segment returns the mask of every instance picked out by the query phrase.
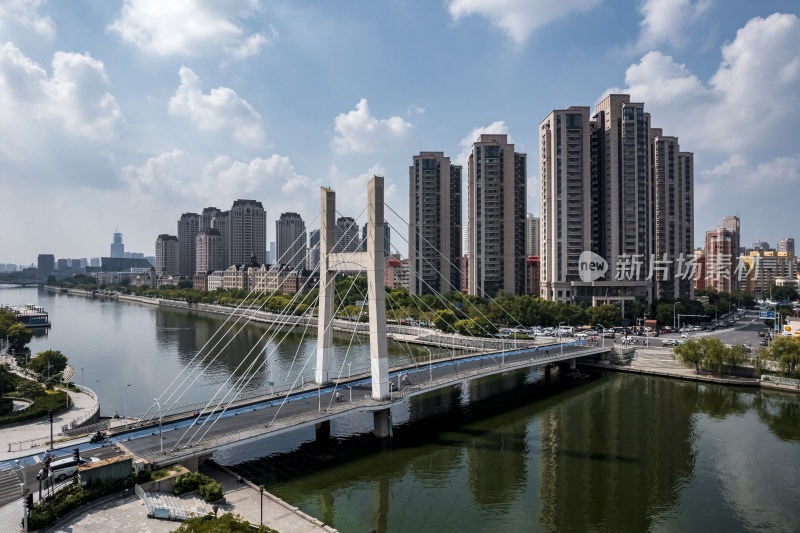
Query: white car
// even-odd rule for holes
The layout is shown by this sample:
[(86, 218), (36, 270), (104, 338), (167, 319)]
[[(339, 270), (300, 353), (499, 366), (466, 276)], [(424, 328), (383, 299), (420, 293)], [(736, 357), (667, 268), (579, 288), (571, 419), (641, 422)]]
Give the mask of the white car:
[(77, 460), (71, 456), (53, 461), (50, 465), (53, 475), (57, 481), (61, 481), (77, 473), (79, 465), (80, 466), (100, 461), (100, 459), (96, 457), (82, 458)]

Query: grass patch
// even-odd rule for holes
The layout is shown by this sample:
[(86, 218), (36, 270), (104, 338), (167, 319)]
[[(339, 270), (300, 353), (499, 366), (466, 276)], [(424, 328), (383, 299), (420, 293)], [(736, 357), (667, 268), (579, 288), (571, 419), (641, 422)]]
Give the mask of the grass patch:
[(179, 472), (179, 469), (173, 466), (166, 466), (153, 471), (150, 474), (150, 480), (156, 480), (160, 479), (165, 478), (175, 473)]
[[(66, 409), (67, 393), (63, 391), (53, 391), (45, 390), (29, 398), (25, 398), (33, 401), (32, 405), (21, 411), (14, 413), (9, 413), (4, 416), (0, 416), (0, 425), (12, 424), (45, 416), (51, 409), (55, 414)], [(16, 386), (25, 381), (31, 381), (11, 373), (10, 376)], [(6, 396), (20, 396), (9, 392)]]

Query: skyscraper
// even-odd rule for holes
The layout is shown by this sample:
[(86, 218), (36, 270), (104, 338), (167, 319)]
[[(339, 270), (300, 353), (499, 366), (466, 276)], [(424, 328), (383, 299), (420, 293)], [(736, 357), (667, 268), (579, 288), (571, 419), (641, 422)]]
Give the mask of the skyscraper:
[(509, 144), (506, 134), (482, 134), (473, 145), (468, 164), (468, 217), (470, 229), (469, 269), (469, 294), (493, 297), (500, 289), (515, 294), (523, 294), (525, 290), (525, 227), (526, 205), (526, 155), (514, 152), (514, 144)]
[(291, 212), (282, 213), (276, 223), (276, 241), (277, 257), (274, 264), (286, 265), (292, 269), (305, 268), (306, 252), (306, 240), (307, 236), (304, 222), (299, 214)]
[(335, 235), (335, 243), (333, 249), (335, 253), (350, 252), (355, 252), (360, 250), (359, 228), (354, 219), (350, 217), (339, 217), (336, 222)]
[(200, 215), (198, 228), (198, 232), (208, 228), (214, 228), (218, 230), (221, 238), (221, 254), (222, 268), (226, 268), (230, 265), (229, 258), (230, 253), (228, 240), (228, 225), (229, 211), (222, 211), (215, 207), (205, 207)]
[(723, 220), (723, 224), (715, 229), (706, 232), (705, 245), (705, 256), (706, 270), (705, 274), (707, 288), (713, 288), (720, 292), (730, 293), (739, 289), (740, 285), (736, 268), (739, 259), (740, 225), (738, 217), (734, 216), (726, 216)]
[(677, 138), (664, 136), (660, 129), (652, 129), (643, 103), (632, 103), (628, 95), (611, 94), (596, 106), (594, 115), (590, 120), (588, 107), (570, 107), (550, 113), (540, 125), (541, 183), (541, 296), (552, 300), (585, 304), (618, 303), (627, 316), (635, 300), (651, 302), (653, 298), (693, 297), (694, 279), (678, 275), (677, 268), (693, 259), (693, 154), (680, 151)]
[(178, 275), (190, 277), (194, 275), (196, 271), (196, 237), (199, 230), (199, 226), (200, 216), (196, 213), (183, 213), (177, 224), (177, 235), (179, 243), (179, 262)]
[(46, 278), (54, 273), (55, 269), (55, 259), (53, 254), (38, 254), (37, 267), (39, 277), (43, 277)]
[(220, 270), (227, 268), (223, 259), (224, 248), (222, 234), (217, 228), (211, 227), (206, 227), (199, 231), (196, 238), (196, 274), (205, 274), (211, 271)]
[(540, 239), (541, 219), (532, 215), (529, 212), (526, 216), (526, 257), (535, 256), (540, 254)]
[(124, 246), (121, 233), (115, 232), (113, 235), (113, 240), (110, 246), (110, 258), (121, 258), (125, 256), (124, 250)]
[[(693, 153), (681, 152), (677, 137), (664, 136), (661, 129), (653, 128), (652, 132), (654, 151), (653, 172), (655, 209), (654, 214), (655, 260), (672, 267), (678, 265), (673, 260), (681, 257), (687, 260), (693, 258), (694, 242), (693, 228), (694, 224), (693, 199)], [(674, 269), (664, 270), (654, 268), (654, 298), (663, 299), (694, 298), (694, 280), (686, 276), (676, 276)]]
[(462, 236), (461, 211), (462, 166), (451, 164), (450, 159), (441, 152), (421, 152), (412, 158), (412, 164), (409, 168), (409, 185), (410, 189), (409, 206), (409, 289), (412, 294), (442, 293), (461, 290), (461, 240)]
[(776, 251), (780, 253), (783, 252), (794, 255), (795, 251), (795, 243), (794, 238), (785, 238), (778, 240)]
[(253, 260), (258, 264), (266, 264), (266, 213), (261, 202), (253, 200), (238, 199), (233, 204), (228, 217), (228, 232), (229, 260), (230, 264), (250, 264)]
[(178, 237), (173, 235), (161, 234), (156, 238), (155, 249), (156, 265), (155, 267), (157, 275), (174, 275), (179, 273), (179, 242)]

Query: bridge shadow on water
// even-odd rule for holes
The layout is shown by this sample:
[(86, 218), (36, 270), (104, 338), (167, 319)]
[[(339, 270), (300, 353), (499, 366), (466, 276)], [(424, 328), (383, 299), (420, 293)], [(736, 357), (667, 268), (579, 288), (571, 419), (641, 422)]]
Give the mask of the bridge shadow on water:
[[(478, 422), (528, 406), (532, 403), (547, 399), (555, 401), (558, 396), (589, 386), (600, 377), (600, 373), (589, 374), (587, 379), (574, 380), (564, 366), (561, 371), (553, 367), (550, 379), (545, 383), (543, 370), (517, 370), (474, 380), (463, 387), (459, 385), (413, 397), (405, 405), (407, 412), (396, 413), (398, 406), (391, 409), (395, 419), (392, 438), (383, 439), (375, 437), (364, 424), (361, 431), (301, 442), (288, 451), (279, 452), (231, 465), (231, 469), (257, 484), (262, 484), (268, 488), (350, 462), (381, 454), (408, 451), (429, 445), (460, 447), (469, 442), (472, 449), (523, 451), (529, 444), (512, 432), (504, 432), (501, 426), (484, 429)], [(387, 470), (379, 474), (390, 474), (403, 467), (395, 461), (385, 461), (384, 465)], [(619, 457), (609, 457), (608, 460), (626, 460)], [(481, 438), (491, 433), (493, 438)], [(363, 413), (351, 416), (364, 417)], [(566, 449), (559, 453), (570, 454)]]

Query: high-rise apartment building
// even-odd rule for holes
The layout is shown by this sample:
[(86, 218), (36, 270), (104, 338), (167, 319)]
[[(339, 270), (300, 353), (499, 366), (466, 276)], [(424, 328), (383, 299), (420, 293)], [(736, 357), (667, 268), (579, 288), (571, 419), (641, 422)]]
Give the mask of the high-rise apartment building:
[(359, 230), (358, 226), (352, 217), (339, 217), (336, 222), (335, 235), (335, 243), (332, 250), (336, 253), (351, 252), (358, 252), (360, 247)]
[[(388, 223), (384, 222), (384, 257), (389, 256), (391, 251), (391, 234), (390, 227)], [(368, 226), (366, 222), (365, 222), (362, 227), (361, 239), (359, 249), (365, 252), (367, 251), (367, 236)]]
[(690, 276), (676, 275), (674, 268), (678, 265), (677, 258), (688, 260), (693, 257), (694, 242), (693, 227), (694, 223), (693, 200), (693, 153), (681, 152), (677, 137), (664, 136), (661, 129), (652, 129), (654, 153), (653, 168), (655, 210), (654, 217), (654, 254), (657, 262), (654, 266), (665, 266), (665, 269), (654, 268), (654, 299), (677, 299), (683, 297), (694, 298), (694, 281)]
[(526, 227), (525, 231), (526, 239), (525, 243), (526, 247), (526, 256), (536, 256), (540, 254), (540, 241), (541, 221), (540, 217), (536, 217), (529, 213), (526, 216)]
[(276, 241), (277, 257), (274, 264), (290, 267), (292, 269), (305, 268), (306, 258), (306, 241), (307, 237), (305, 223), (299, 214), (291, 212), (282, 213), (276, 223)]
[(216, 270), (221, 270), (227, 268), (223, 259), (224, 250), (222, 233), (217, 228), (211, 227), (206, 227), (199, 231), (196, 238), (196, 274), (204, 274)]
[(159, 234), (155, 243), (156, 275), (163, 276), (179, 274), (179, 241), (177, 236), (165, 234)]
[(250, 264), (254, 262), (259, 265), (266, 263), (266, 213), (261, 202), (247, 199), (237, 199), (233, 204), (228, 216), (228, 230), (229, 264)]
[(462, 251), (461, 201), (462, 179), (462, 166), (451, 164), (450, 159), (441, 152), (421, 152), (412, 158), (412, 164), (409, 168), (409, 185), (410, 189), (409, 206), (409, 289), (412, 294), (444, 293), (461, 290), (461, 274), (460, 267)]
[(113, 235), (113, 240), (110, 246), (110, 258), (120, 258), (125, 257), (123, 239), (122, 233), (116, 232)]
[(784, 238), (779, 240), (778, 239), (776, 250), (779, 253), (784, 252), (793, 255), (795, 254), (795, 243), (794, 238)]
[(705, 245), (705, 255), (706, 270), (705, 274), (706, 288), (713, 288), (720, 292), (730, 293), (741, 288), (737, 267), (739, 257), (740, 229), (738, 217), (731, 216), (723, 218), (723, 225), (706, 232)]
[(772, 250), (768, 242), (764, 241), (756, 241), (752, 243), (751, 250), (754, 251), (763, 252)]
[(229, 212), (221, 210), (215, 207), (205, 207), (200, 215), (199, 221), (198, 232), (208, 228), (215, 228), (220, 232), (222, 252), (221, 253), (221, 260), (223, 264), (221, 268), (225, 268), (230, 265), (229, 258), (230, 253), (228, 240), (228, 224)]
[(764, 299), (771, 298), (771, 288), (780, 279), (795, 280), (797, 273), (795, 257), (792, 253), (767, 250), (762, 251), (754, 250), (747, 255), (741, 257), (745, 279), (742, 284), (742, 288), (750, 292), (758, 299)]
[(177, 235), (179, 243), (179, 262), (178, 275), (190, 277), (194, 275), (196, 271), (196, 237), (199, 230), (199, 226), (200, 216), (196, 213), (183, 213), (180, 218), (177, 224)]
[(308, 234), (308, 248), (312, 248), (317, 245), (320, 241), (320, 229), (313, 229)]
[(469, 294), (494, 297), (500, 289), (515, 294), (523, 294), (525, 290), (525, 226), (526, 204), (526, 155), (514, 152), (514, 145), (508, 143), (508, 136), (504, 134), (482, 134), (473, 145), (468, 162), (468, 221), (470, 229), (469, 266)]
[(599, 192), (593, 172), (592, 149), (593, 134), (596, 124), (590, 120), (589, 107), (569, 107), (562, 110), (553, 110), (540, 124), (540, 208), (541, 218), (540, 273), (540, 293), (543, 298), (564, 302), (572, 302), (575, 296), (575, 284), (581, 281), (579, 270), (579, 259), (584, 250), (599, 253), (599, 232), (605, 228), (598, 215)]
[(55, 269), (55, 259), (53, 254), (38, 254), (37, 267), (39, 277), (46, 278), (54, 273)]
[(628, 95), (611, 94), (598, 103), (591, 119), (588, 107), (570, 107), (552, 112), (540, 123), (541, 229), (541, 296), (552, 300), (585, 304), (618, 303), (627, 315), (633, 301), (693, 296), (693, 280), (683, 277), (675, 278), (676, 266), (692, 259), (693, 239), (693, 154), (680, 151), (677, 138), (664, 136), (661, 130), (652, 128), (643, 103), (632, 103)]

